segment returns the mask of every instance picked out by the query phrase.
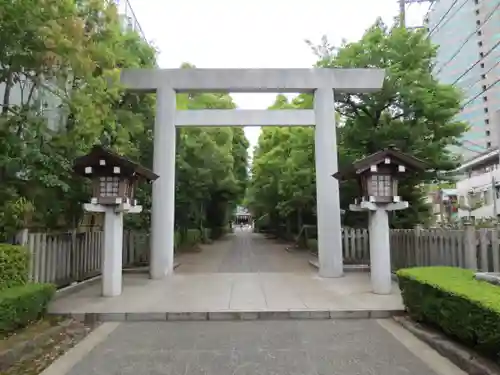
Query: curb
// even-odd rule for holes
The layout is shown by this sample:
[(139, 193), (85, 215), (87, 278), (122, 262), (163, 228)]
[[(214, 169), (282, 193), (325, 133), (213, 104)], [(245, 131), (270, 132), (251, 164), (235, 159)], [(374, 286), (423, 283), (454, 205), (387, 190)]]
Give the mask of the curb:
[(229, 311), (185, 312), (129, 312), (119, 313), (115, 312), (111, 313), (52, 313), (49, 315), (69, 317), (76, 320), (90, 323), (97, 322), (151, 321), (234, 321), (257, 320), (303, 320), (307, 319), (314, 320), (343, 319), (380, 319), (389, 318), (403, 313), (403, 310), (297, 310), (275, 311)]
[[(100, 281), (102, 275), (98, 275), (93, 277), (86, 280), (80, 282), (76, 282), (70, 285), (60, 289), (56, 291), (54, 298), (55, 299), (61, 298), (77, 292)], [(122, 269), (122, 275), (129, 274), (147, 274), (149, 271), (149, 266), (144, 267), (126, 268)], [(175, 262), (173, 266), (174, 270), (182, 264), (179, 262)]]
[[(360, 264), (362, 265), (344, 264), (343, 268), (344, 272), (356, 272), (369, 273), (370, 271), (370, 265)], [(308, 260), (309, 264), (314, 267), (318, 269), (319, 269), (319, 262), (316, 260)]]
[(498, 375), (500, 372), (500, 368), (492, 361), (481, 356), (477, 353), (463, 346), (448, 339), (444, 334), (421, 325), (404, 316), (394, 316), (393, 319), (399, 324), (419, 339), (424, 342), (444, 357), (448, 359), (459, 368), (469, 374), (478, 375)]

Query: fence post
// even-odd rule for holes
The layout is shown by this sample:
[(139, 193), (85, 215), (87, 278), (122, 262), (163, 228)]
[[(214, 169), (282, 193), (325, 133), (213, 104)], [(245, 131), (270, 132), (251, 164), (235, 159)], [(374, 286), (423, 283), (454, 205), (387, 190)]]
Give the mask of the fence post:
[(464, 250), (465, 252), (464, 257), (465, 263), (465, 267), (476, 271), (478, 267), (477, 262), (477, 246), (475, 225), (473, 220), (464, 220), (465, 236), (465, 246)]
[(77, 233), (76, 229), (71, 230), (70, 261), (70, 283), (77, 281), (77, 276), (78, 278), (77, 271)]
[(497, 222), (494, 228), (491, 233), (492, 239), (492, 249), (493, 267), (493, 271), (496, 272), (500, 272), (500, 263), (499, 242), (500, 224)]

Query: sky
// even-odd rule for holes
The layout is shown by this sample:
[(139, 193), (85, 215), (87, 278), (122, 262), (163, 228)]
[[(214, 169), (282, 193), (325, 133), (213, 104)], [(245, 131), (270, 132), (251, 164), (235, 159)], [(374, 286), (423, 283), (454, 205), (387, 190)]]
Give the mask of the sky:
[[(195, 0), (168, 1), (163, 0), (129, 0), (138, 21), (147, 39), (160, 51), (159, 62), (160, 68), (177, 68), (184, 62), (189, 62), (200, 68), (309, 68), (317, 61), (304, 40), (318, 41), (325, 34), (332, 44), (339, 44), (342, 39), (354, 41), (360, 38), (365, 30), (380, 16), (390, 24), (399, 11), (397, 0)], [(273, 103), (276, 94), (231, 94), (239, 108), (248, 109), (265, 109)], [(407, 11), (407, 26), (420, 25), (429, 5), (412, 4)], [(256, 144), (260, 130), (258, 127), (246, 127), (245, 132), (252, 147)]]

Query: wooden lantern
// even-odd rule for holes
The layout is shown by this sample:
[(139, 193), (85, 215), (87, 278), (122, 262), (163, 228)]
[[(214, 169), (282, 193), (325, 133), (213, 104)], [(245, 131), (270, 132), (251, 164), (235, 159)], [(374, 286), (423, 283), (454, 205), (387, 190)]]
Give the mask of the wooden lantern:
[(159, 176), (143, 166), (100, 146), (94, 146), (90, 153), (75, 160), (74, 167), (74, 171), (79, 175), (92, 179), (93, 193), (91, 203), (105, 205), (117, 205), (125, 203), (132, 205), (136, 205), (134, 195), (137, 184), (139, 180), (144, 180), (150, 182), (156, 180)]
[(400, 202), (401, 198), (398, 194), (398, 180), (409, 173), (417, 173), (426, 169), (426, 163), (410, 155), (404, 153), (392, 147), (390, 147), (370, 155), (360, 160), (356, 161), (344, 171), (337, 172), (333, 177), (343, 180), (356, 178), (360, 186), (361, 196), (361, 201), (366, 201), (385, 204), (387, 203)]

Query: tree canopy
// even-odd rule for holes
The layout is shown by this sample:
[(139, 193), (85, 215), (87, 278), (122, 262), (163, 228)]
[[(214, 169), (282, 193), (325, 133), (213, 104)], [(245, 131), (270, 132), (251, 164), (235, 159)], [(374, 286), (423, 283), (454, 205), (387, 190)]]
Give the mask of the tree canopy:
[[(87, 151), (95, 144), (102, 144), (152, 168), (153, 128), (155, 109), (155, 95), (125, 92), (118, 83), (119, 69), (134, 67), (156, 67), (156, 50), (137, 33), (124, 27), (115, 5), (107, 0), (0, 0), (0, 88), (2, 103), (0, 118), (0, 239), (5, 240), (22, 227), (64, 230), (76, 228), (83, 218), (82, 204), (90, 199), (89, 183), (71, 173), (73, 160)], [(248, 143), (241, 128), (209, 129), (186, 128), (178, 131), (176, 197), (177, 211), (176, 224), (180, 228), (223, 225), (232, 206), (242, 198), (246, 180)], [(209, 94), (191, 95), (183, 94), (178, 97), (179, 108), (231, 108), (235, 105), (228, 94)], [(127, 226), (148, 230), (151, 199), (149, 185), (139, 187), (138, 198), (145, 207), (144, 213), (128, 219)]]
[[(336, 93), (335, 98), (339, 119), (337, 128), (339, 165), (344, 166), (358, 159), (391, 145), (426, 161), (436, 170), (450, 169), (458, 163), (448, 146), (457, 143), (460, 136), (466, 129), (466, 124), (455, 121), (455, 115), (460, 111), (461, 93), (453, 86), (440, 83), (433, 76), (431, 71), (437, 48), (433, 46), (423, 31), (408, 30), (400, 27), (389, 28), (379, 20), (367, 30), (360, 40), (334, 48), (325, 37), (318, 45), (310, 44), (318, 59), (316, 66), (324, 68), (385, 68), (387, 76), (381, 91), (367, 94), (350, 94)], [(266, 215), (273, 227), (286, 226), (289, 230), (296, 231), (304, 224), (316, 224), (315, 205), (314, 129), (295, 127), (284, 128), (267, 128), (262, 131), (255, 152), (247, 200), (257, 216)], [(431, 174), (408, 177), (400, 186), (400, 193), (404, 200), (410, 201), (410, 208), (395, 214), (390, 218), (393, 227), (411, 227), (416, 224), (426, 222), (429, 218), (429, 208), (424, 202), (425, 192), (422, 185), (436, 177)], [(312, 99), (311, 95), (300, 95), (289, 102), (282, 96), (278, 96), (272, 108), (312, 108)], [(359, 194), (357, 184), (349, 182), (340, 186), (341, 207), (345, 209)], [(366, 226), (366, 215), (347, 211), (343, 224), (350, 226)]]

